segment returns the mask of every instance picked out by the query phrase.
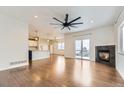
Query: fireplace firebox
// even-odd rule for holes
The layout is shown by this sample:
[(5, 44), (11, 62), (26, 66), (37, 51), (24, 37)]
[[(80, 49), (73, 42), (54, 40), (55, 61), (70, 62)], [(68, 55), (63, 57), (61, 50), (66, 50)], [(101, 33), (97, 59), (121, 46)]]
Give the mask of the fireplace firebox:
[(96, 56), (95, 60), (96, 58), (96, 62), (103, 63), (113, 67), (115, 67), (115, 45), (110, 45), (108, 46), (96, 46), (95, 48)]
[(100, 60), (108, 62), (110, 61), (110, 51), (108, 50), (101, 50), (97, 52), (99, 52), (99, 54), (98, 55)]

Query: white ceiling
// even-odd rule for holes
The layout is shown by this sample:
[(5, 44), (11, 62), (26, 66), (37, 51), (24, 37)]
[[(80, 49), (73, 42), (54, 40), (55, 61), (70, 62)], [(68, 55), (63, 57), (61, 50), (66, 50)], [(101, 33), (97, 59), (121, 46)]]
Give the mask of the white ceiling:
[[(63, 33), (67, 33), (72, 32), (82, 31), (98, 27), (107, 25), (114, 24), (114, 23), (117, 19), (123, 8), (124, 7), (110, 6), (112, 7), (106, 6), (81, 6), (65, 6), (61, 7), (57, 6), (32, 6), (28, 7), (24, 6), (15, 6), (13, 7), (0, 7), (0, 13), (2, 13), (18, 18), (27, 22), (30, 24), (30, 29), (31, 29), (30, 33), (34, 33), (35, 30), (38, 30), (38, 32), (41, 37), (48, 38), (52, 38), (56, 37), (60, 38), (63, 37)], [(57, 21), (53, 20), (52, 17), (55, 17), (63, 21), (64, 21), (65, 15), (67, 12), (69, 15), (69, 20), (73, 20), (73, 19), (78, 17), (81, 16), (82, 18), (78, 21), (76, 22), (84, 22), (84, 24), (80, 25), (78, 25), (78, 28), (72, 28), (71, 31), (68, 31), (68, 29), (65, 29), (61, 31), (61, 27), (50, 25), (50, 23), (57, 23)], [(35, 15), (39, 16), (37, 17), (39, 18), (34, 18)], [(92, 20), (94, 20), (94, 23), (89, 22)]]

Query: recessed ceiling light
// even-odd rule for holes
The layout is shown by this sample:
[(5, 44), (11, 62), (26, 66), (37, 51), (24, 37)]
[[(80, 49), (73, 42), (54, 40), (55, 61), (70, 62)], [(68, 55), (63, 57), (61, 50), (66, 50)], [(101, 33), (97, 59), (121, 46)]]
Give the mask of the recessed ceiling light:
[(94, 23), (94, 20), (91, 20), (90, 23)]
[(38, 16), (34, 16), (34, 18), (38, 18)]

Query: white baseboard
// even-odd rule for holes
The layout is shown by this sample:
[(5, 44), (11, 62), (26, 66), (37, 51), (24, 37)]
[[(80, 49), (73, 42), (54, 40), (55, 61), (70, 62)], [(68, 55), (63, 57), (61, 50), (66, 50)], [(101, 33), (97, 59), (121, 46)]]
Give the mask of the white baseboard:
[[(69, 58), (76, 59), (81, 59), (81, 58), (69, 57), (65, 56), (65, 58)], [(86, 60), (90, 61), (95, 62), (95, 60), (89, 59), (83, 59), (81, 60)]]
[(28, 65), (28, 62), (21, 64), (8, 67), (4, 68), (1, 68), (0, 71), (8, 70), (11, 69), (19, 67), (26, 66)]
[(124, 74), (117, 68), (116, 68), (119, 73), (121, 76), (124, 81)]

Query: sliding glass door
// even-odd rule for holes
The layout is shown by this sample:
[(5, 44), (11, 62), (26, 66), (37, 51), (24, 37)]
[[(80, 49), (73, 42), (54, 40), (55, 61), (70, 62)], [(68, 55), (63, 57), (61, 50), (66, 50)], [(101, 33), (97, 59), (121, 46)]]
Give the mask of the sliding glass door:
[(75, 46), (76, 58), (81, 58), (81, 57), (82, 49), (81, 51), (82, 45), (81, 47), (82, 43), (81, 45), (81, 40), (76, 40), (75, 42)]
[(90, 39), (84, 39), (82, 40), (75, 40), (75, 57), (77, 58), (86, 59), (90, 59)]

